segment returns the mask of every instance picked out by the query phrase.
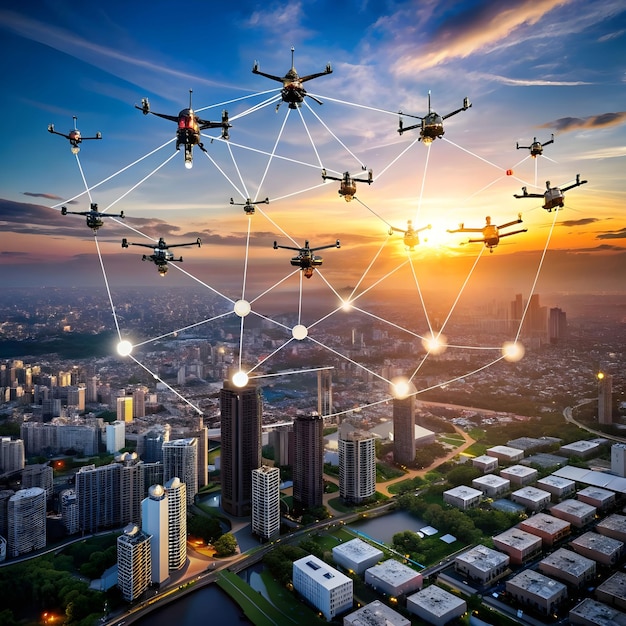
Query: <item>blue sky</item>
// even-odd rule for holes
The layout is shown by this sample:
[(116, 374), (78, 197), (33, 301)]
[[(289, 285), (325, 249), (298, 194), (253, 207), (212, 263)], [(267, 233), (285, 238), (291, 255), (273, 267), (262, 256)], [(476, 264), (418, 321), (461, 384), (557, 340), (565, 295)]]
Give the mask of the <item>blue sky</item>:
[[(592, 1), (527, 0), (507, 2), (246, 2), (209, 4), (200, 2), (105, 3), (33, 2), (22, 8), (0, 8), (2, 79), (0, 222), (3, 284), (91, 283), (99, 267), (92, 234), (79, 216), (60, 216), (59, 206), (72, 198), (71, 210), (87, 210), (89, 185), (94, 203), (128, 215), (123, 226), (108, 220), (97, 237), (113, 283), (157, 283), (156, 271), (139, 262), (137, 250), (121, 250), (121, 236), (140, 242), (164, 236), (172, 243), (203, 238), (202, 250), (185, 252), (185, 267), (218, 288), (260, 292), (289, 272), (288, 257), (271, 249), (272, 243), (324, 245), (340, 237), (343, 249), (324, 253), (324, 270), (335, 284), (359, 282), (384, 242), (389, 226), (433, 224), (431, 239), (414, 254), (423, 268), (438, 268), (438, 279), (464, 276), (482, 248), (442, 234), (460, 223), (481, 227), (487, 214), (499, 225), (522, 214), (529, 232), (502, 242), (494, 254), (481, 260), (479, 284), (509, 278), (512, 290), (529, 288), (543, 254), (548, 251), (537, 288), (544, 291), (598, 291), (622, 294), (626, 269), (626, 182), (626, 8), (620, 0)], [(219, 140), (219, 132), (206, 131), (207, 156), (195, 149), (194, 169), (188, 171), (171, 144), (142, 159), (174, 138), (174, 124), (134, 109), (147, 96), (154, 111), (174, 115), (187, 106), (189, 88), (200, 116), (216, 121), (227, 108), (232, 121), (230, 146)], [(309, 101), (297, 112), (272, 104), (250, 112), (250, 108), (277, 94), (280, 85), (250, 72), (256, 59), (262, 71), (282, 76), (290, 68), (292, 45), (299, 75), (322, 71), (329, 61), (334, 72), (304, 85), (325, 104)], [(442, 114), (458, 109), (467, 95), (473, 107), (446, 120), (444, 137), (426, 148), (412, 131), (398, 135), (398, 111), (424, 116), (430, 90), (433, 109)], [(590, 182), (568, 192), (565, 208), (555, 215), (542, 210), (538, 201), (513, 199), (523, 185), (542, 193), (547, 179), (560, 186), (573, 181), (577, 173)], [(374, 184), (359, 185), (357, 199), (348, 205), (336, 194), (338, 183), (322, 181), (320, 164), (335, 173), (373, 168)], [(73, 114), (84, 137), (100, 131), (103, 141), (83, 142), (78, 160), (71, 154), (67, 140), (47, 133), (48, 124), (65, 133), (71, 128)], [(381, 276), (406, 252), (397, 234), (380, 255)], [(228, 200), (248, 197), (272, 200), (250, 220)], [(536, 161), (514, 145), (548, 140), (553, 132), (556, 140)], [(240, 287), (243, 269), (250, 260), (249, 287)]]

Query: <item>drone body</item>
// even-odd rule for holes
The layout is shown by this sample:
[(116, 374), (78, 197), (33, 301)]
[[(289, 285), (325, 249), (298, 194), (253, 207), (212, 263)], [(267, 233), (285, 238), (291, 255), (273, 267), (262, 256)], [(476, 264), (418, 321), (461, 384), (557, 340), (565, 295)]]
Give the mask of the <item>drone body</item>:
[(576, 182), (565, 187), (550, 187), (550, 181), (546, 181), (546, 190), (543, 194), (533, 193), (528, 193), (526, 186), (522, 188), (522, 194), (514, 194), (514, 198), (543, 198), (544, 202), (542, 207), (549, 212), (563, 208), (565, 197), (564, 192), (573, 188), (587, 183), (587, 180), (580, 180), (580, 174), (576, 174)]
[(127, 248), (131, 245), (145, 247), (154, 249), (151, 255), (143, 254), (142, 261), (151, 261), (156, 265), (159, 275), (164, 277), (168, 270), (168, 262), (183, 262), (182, 256), (178, 258), (174, 257), (173, 253), (169, 251), (169, 248), (196, 245), (200, 248), (202, 239), (198, 238), (195, 242), (167, 245), (165, 241), (161, 236), (156, 246), (152, 244), (130, 243), (126, 238), (122, 239), (122, 247)]
[(98, 212), (98, 205), (95, 203), (91, 203), (89, 211), (81, 211), (83, 212), (68, 211), (64, 205), (61, 209), (61, 214), (63, 215), (72, 214), (86, 216), (86, 225), (96, 233), (100, 227), (102, 227), (104, 223), (102, 218), (107, 217), (118, 217), (123, 219), (125, 216), (123, 211), (118, 214), (109, 214)]
[(369, 185), (373, 182), (373, 176), (372, 169), (368, 170), (368, 178), (353, 178), (348, 171), (344, 172), (343, 176), (339, 177), (328, 175), (326, 169), (322, 169), (322, 178), (325, 180), (329, 179), (332, 180), (340, 181), (340, 187), (337, 193), (341, 196), (348, 202), (352, 200), (356, 193), (356, 182), (363, 182)]
[(321, 266), (323, 261), (322, 257), (312, 253), (323, 249), (334, 248), (340, 248), (340, 241), (336, 240), (335, 244), (326, 245), (314, 248), (310, 248), (308, 239), (303, 248), (299, 248), (287, 246), (280, 246), (274, 241), (273, 249), (282, 249), (293, 250), (298, 252), (297, 256), (293, 257), (290, 262), (292, 266), (299, 267), (306, 278), (311, 278), (315, 268)]
[(71, 146), (71, 152), (76, 155), (80, 150), (79, 144), (86, 140), (96, 140), (102, 138), (101, 132), (97, 132), (95, 136), (91, 137), (82, 137), (81, 132), (76, 128), (77, 117), (73, 115), (74, 124), (74, 128), (72, 129), (66, 135), (55, 130), (54, 124), (49, 124), (48, 129), (50, 133), (56, 134), (68, 139)]
[(522, 223), (521, 214), (518, 214), (518, 219), (498, 226), (491, 223), (491, 217), (487, 215), (485, 225), (481, 228), (467, 228), (461, 223), (457, 229), (448, 230), (449, 233), (464, 232), (478, 232), (482, 233), (482, 238), (470, 239), (466, 243), (484, 243), (485, 247), (492, 253), (494, 248), (498, 246), (499, 242), (502, 237), (509, 236), (528, 231), (525, 229), (520, 229), (506, 233), (501, 233), (500, 230), (516, 224)]

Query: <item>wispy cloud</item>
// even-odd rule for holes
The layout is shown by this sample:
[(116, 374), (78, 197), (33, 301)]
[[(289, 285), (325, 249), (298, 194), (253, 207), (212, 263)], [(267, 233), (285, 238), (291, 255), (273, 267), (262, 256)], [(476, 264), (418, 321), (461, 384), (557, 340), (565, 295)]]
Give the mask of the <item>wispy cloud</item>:
[(481, 73), (472, 73), (478, 78), (511, 86), (527, 87), (530, 86), (576, 86), (593, 84), (585, 81), (570, 81), (543, 79), (530, 79), (512, 78), (495, 74)]
[(583, 218), (576, 220), (565, 220), (561, 222), (561, 226), (570, 227), (585, 226), (599, 221), (599, 218)]
[(63, 200), (63, 198), (59, 196), (53, 194), (45, 193), (27, 192), (23, 192), (23, 195), (33, 197), (39, 197), (54, 200)]
[(610, 112), (581, 118), (571, 117), (560, 118), (542, 125), (539, 127), (546, 128), (554, 128), (559, 131), (566, 132), (582, 129), (595, 129), (616, 126), (626, 122), (626, 111)]
[(626, 239), (626, 227), (621, 229), (604, 233), (597, 235), (597, 239), (603, 239), (601, 240), (610, 239)]

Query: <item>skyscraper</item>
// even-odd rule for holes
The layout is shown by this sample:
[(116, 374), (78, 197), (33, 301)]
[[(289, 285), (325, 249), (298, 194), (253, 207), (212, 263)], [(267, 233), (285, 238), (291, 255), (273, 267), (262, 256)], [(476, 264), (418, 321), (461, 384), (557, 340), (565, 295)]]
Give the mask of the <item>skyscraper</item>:
[(280, 472), (278, 467), (271, 467), (263, 465), (259, 468), (252, 470), (252, 532), (262, 539), (269, 540), (279, 536), (280, 532)]
[(7, 552), (12, 558), (46, 547), (46, 493), (44, 489), (37, 487), (27, 489), (21, 489), (8, 499), (7, 510), (8, 531), (7, 536)]
[(196, 418), (197, 424), (190, 434), (197, 439), (197, 454), (198, 468), (197, 472), (198, 478), (198, 488), (202, 488), (208, 484), (208, 430), (206, 426), (204, 426), (203, 418), (200, 416)]
[(151, 580), (150, 536), (141, 531), (137, 525), (128, 525), (124, 530), (123, 534), (117, 538), (118, 585), (126, 602), (132, 602), (139, 598), (148, 587)]
[(139, 524), (141, 520), (141, 504), (144, 497), (145, 490), (144, 483), (144, 473), (141, 462), (136, 453), (130, 453), (126, 452), (115, 456), (115, 463), (120, 464), (120, 523), (124, 525), (130, 523), (135, 524)]
[(324, 451), (323, 433), (324, 421), (321, 415), (297, 416), (293, 423), (294, 435), (293, 489), (294, 507), (299, 511), (323, 505), (323, 473)]
[(107, 528), (120, 527), (121, 511), (120, 493), (121, 483), (120, 477), (121, 469), (121, 464), (113, 463), (97, 468), (93, 465), (81, 467), (75, 475), (75, 484), (78, 507), (78, 516), (80, 528), (84, 533), (94, 533)]
[(394, 460), (396, 463), (405, 465), (414, 463), (416, 454), (415, 435), (415, 395), (410, 395), (403, 398), (393, 398), (393, 426)]
[(133, 400), (132, 396), (121, 396), (116, 399), (117, 421), (132, 422), (133, 418)]
[(320, 416), (325, 416), (329, 415), (333, 412), (332, 389), (332, 369), (323, 369), (318, 371), (317, 375), (318, 383), (318, 406), (317, 410)]
[(599, 372), (597, 376), (598, 382), (598, 423), (604, 425), (610, 425), (613, 423), (612, 416), (612, 375), (601, 372)]
[(125, 447), (125, 422), (117, 420), (114, 422), (106, 425), (106, 451), (111, 454), (115, 454)]
[(567, 337), (567, 318), (566, 313), (557, 307), (549, 309), (549, 320), (548, 324), (549, 336), (549, 341), (552, 345), (558, 343)]
[(162, 453), (163, 451), (164, 483), (177, 476), (186, 486), (186, 500), (188, 505), (193, 504), (194, 498), (198, 491), (197, 438), (193, 437), (192, 438), (180, 439), (167, 442), (163, 444)]
[(226, 379), (220, 393), (221, 425), (221, 480), (222, 484), (221, 505), (225, 512), (237, 517), (250, 516), (252, 495), (251, 472), (261, 466), (261, 444), (262, 398), (260, 390), (256, 385), (250, 384), (244, 387), (238, 387)]
[(376, 483), (375, 437), (369, 433), (359, 429), (348, 421), (344, 421), (339, 428), (338, 446), (339, 456), (339, 479), (340, 495), (346, 503), (358, 504), (374, 496)]
[(187, 554), (187, 508), (186, 485), (177, 476), (167, 481), (164, 486), (167, 494), (168, 518), (168, 566), (170, 570), (178, 570), (185, 566)]
[(150, 543), (151, 567), (151, 582), (161, 584), (169, 577), (168, 554), (168, 510), (167, 493), (162, 485), (152, 485), (149, 489), (149, 496), (142, 501), (142, 531), (147, 535), (151, 536)]

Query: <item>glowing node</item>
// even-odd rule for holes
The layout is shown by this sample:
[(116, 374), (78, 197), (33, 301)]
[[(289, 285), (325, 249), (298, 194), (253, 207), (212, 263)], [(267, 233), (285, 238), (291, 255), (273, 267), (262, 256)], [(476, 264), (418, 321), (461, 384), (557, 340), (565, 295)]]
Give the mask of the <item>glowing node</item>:
[(238, 387), (243, 387), (247, 384), (249, 379), (246, 373), (242, 371), (238, 371), (233, 375), (232, 380), (233, 384)]
[(605, 376), (603, 372), (599, 372), (597, 375), (598, 380), (603, 380)]
[(408, 379), (401, 377), (392, 379), (390, 387), (390, 392), (393, 397), (399, 399), (403, 399), (407, 397), (416, 391), (414, 386)]
[(190, 161), (185, 161), (185, 168), (188, 169), (192, 169), (193, 165), (194, 164)]
[(432, 334), (429, 336), (425, 336), (422, 340), (422, 345), (426, 351), (430, 353), (435, 355), (443, 353), (447, 348), (447, 338), (442, 334), (436, 335)]
[(308, 334), (308, 330), (305, 325), (298, 324), (292, 328), (292, 335), (294, 339), (298, 340), (302, 340), (306, 338)]
[(502, 347), (502, 354), (506, 361), (512, 362), (516, 362), (522, 359), (525, 353), (525, 348), (521, 343), (517, 342), (505, 342)]
[(251, 304), (247, 301), (242, 299), (237, 301), (234, 306), (234, 311), (238, 316), (243, 318), (249, 314), (251, 310)]
[(71, 149), (72, 154), (78, 154), (78, 153), (80, 150), (80, 148), (76, 146), (73, 146)]
[(132, 353), (133, 345), (128, 340), (123, 340), (118, 343), (117, 347), (117, 351), (120, 356), (128, 356)]

